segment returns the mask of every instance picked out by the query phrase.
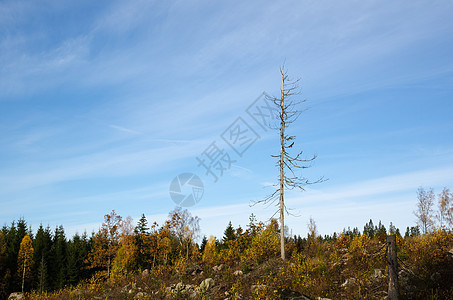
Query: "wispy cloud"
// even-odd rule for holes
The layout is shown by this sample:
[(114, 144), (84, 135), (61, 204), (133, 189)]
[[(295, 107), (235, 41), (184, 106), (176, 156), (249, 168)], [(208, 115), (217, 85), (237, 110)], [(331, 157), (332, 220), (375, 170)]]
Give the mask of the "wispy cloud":
[(453, 166), (434, 169), (421, 170), (407, 173), (392, 175), (365, 181), (353, 183), (345, 186), (337, 187), (333, 187), (328, 190), (313, 190), (298, 197), (293, 196), (287, 200), (289, 205), (298, 203), (311, 204), (342, 201), (352, 201), (361, 200), (365, 202), (371, 197), (379, 196), (384, 199), (387, 194), (401, 192), (411, 192), (415, 193), (416, 189), (421, 186), (441, 186), (450, 184), (453, 180)]
[(112, 128), (118, 130), (122, 132), (133, 134), (141, 134), (141, 132), (130, 129), (120, 126), (112, 124), (110, 125), (108, 125)]

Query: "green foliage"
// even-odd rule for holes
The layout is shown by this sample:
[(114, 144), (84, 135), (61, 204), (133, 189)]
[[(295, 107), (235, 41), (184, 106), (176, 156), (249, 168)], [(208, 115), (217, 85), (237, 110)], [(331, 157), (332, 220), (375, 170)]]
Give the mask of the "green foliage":
[(227, 244), (229, 241), (233, 241), (236, 240), (236, 236), (235, 231), (232, 225), (231, 221), (230, 221), (227, 227), (224, 232), (224, 235), (222, 241), (223, 245)]

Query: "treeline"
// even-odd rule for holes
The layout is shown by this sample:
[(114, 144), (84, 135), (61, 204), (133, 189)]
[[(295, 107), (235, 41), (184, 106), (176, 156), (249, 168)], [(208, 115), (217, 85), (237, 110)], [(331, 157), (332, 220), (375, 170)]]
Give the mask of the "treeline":
[[(246, 227), (234, 227), (229, 223), (220, 239), (214, 236), (200, 238), (199, 218), (180, 208), (170, 212), (166, 221), (160, 225), (155, 222), (150, 225), (144, 214), (135, 225), (130, 217), (123, 218), (113, 211), (106, 215), (100, 229), (89, 236), (85, 233), (68, 239), (62, 225), (54, 229), (40, 225), (35, 234), (23, 218), (0, 230), (0, 298), (5, 299), (11, 292), (22, 291), (37, 294), (54, 291), (82, 284), (97, 284), (130, 278), (147, 269), (159, 279), (172, 274), (180, 277), (191, 264), (199, 264), (208, 268), (222, 264), (239, 269), (246, 273), (269, 260), (278, 258), (280, 253), (280, 232), (278, 222), (273, 219), (268, 223), (259, 222), (252, 214)], [(343, 282), (346, 277), (369, 276), (377, 267), (385, 269), (385, 261), (380, 255), (387, 234), (396, 234), (400, 248), (399, 258), (407, 264), (418, 278), (427, 278), (412, 285), (432, 284), (430, 288), (445, 292), (444, 279), (451, 275), (451, 264), (448, 252), (453, 245), (452, 226), (453, 205), (451, 192), (445, 188), (438, 196), (438, 212), (434, 210), (434, 191), (419, 189), (416, 216), (428, 216), (418, 220), (419, 226), (407, 227), (403, 236), (391, 222), (388, 229), (379, 221), (376, 226), (371, 219), (360, 231), (358, 227), (345, 229), (341, 232), (322, 236), (318, 234), (315, 221), (310, 219), (307, 237), (287, 235), (285, 249), (289, 261), (293, 263), (289, 273), (281, 274), (288, 282), (288, 288), (317, 291), (318, 295), (339, 295), (338, 286), (332, 282)], [(349, 267), (336, 274), (339, 263), (346, 252), (350, 254), (347, 259), (356, 263), (353, 268)], [(430, 279), (433, 272), (442, 276), (434, 281)], [(160, 286), (167, 286), (168, 282), (161, 282), (156, 279)], [(324, 285), (313, 284), (314, 278)], [(297, 269), (302, 261), (305, 269)], [(303, 287), (296, 284), (298, 280), (304, 283)], [(372, 289), (367, 283), (360, 283), (365, 287)], [(315, 265), (308, 264), (312, 260)]]
[(35, 235), (24, 219), (20, 219), (9, 226), (4, 226), (0, 231), (0, 298), (6, 298), (10, 292), (23, 290), (28, 291), (33, 289), (40, 291), (48, 291), (61, 289), (68, 285), (73, 285), (91, 276), (91, 272), (86, 267), (85, 261), (92, 246), (92, 238), (85, 234), (81, 235), (77, 234), (70, 239), (66, 238), (63, 226), (59, 226), (54, 230), (40, 225)]
[(181, 255), (187, 257), (192, 256), (193, 248), (198, 249), (194, 241), (199, 231), (199, 217), (192, 217), (188, 211), (178, 208), (169, 213), (169, 219), (160, 227), (156, 222), (149, 226), (144, 214), (134, 228), (131, 217), (123, 218), (114, 211), (104, 216), (104, 222), (97, 233), (93, 233), (89, 236), (85, 233), (81, 235), (76, 233), (72, 238), (68, 239), (62, 225), (53, 230), (49, 227), (44, 227), (41, 223), (35, 235), (24, 219), (12, 222), (10, 226), (4, 225), (0, 232), (0, 299), (6, 299), (11, 292), (26, 291), (48, 292), (62, 289), (68, 286), (74, 286), (93, 277), (102, 278), (108, 278), (114, 276), (126, 276), (138, 270), (151, 267), (158, 264), (170, 264)]
[[(250, 216), (249, 223), (244, 230), (241, 226), (234, 228), (230, 221), (221, 239), (203, 237), (200, 244), (196, 243), (200, 231), (198, 218), (191, 215), (188, 211), (178, 208), (168, 214), (170, 215), (161, 227), (156, 222), (150, 225), (143, 214), (134, 227), (131, 217), (123, 218), (113, 211), (105, 216), (103, 224), (97, 233), (76, 235), (68, 240), (62, 225), (54, 229), (40, 225), (35, 235), (24, 219), (13, 222), (10, 226), (4, 226), (0, 232), (0, 298), (5, 298), (13, 291), (25, 291), (48, 292), (62, 289), (92, 279), (124, 277), (161, 265), (175, 266), (183, 261), (196, 260), (214, 264), (223, 263), (241, 262), (246, 270), (249, 263), (244, 258), (257, 263), (278, 255), (279, 225), (275, 219), (268, 224), (257, 221), (254, 215)], [(287, 238), (287, 253), (300, 253), (307, 250), (313, 243), (334, 242), (340, 237), (353, 237), (362, 235), (358, 228), (344, 230), (338, 234), (319, 236), (316, 230), (316, 225), (312, 219), (307, 238), (296, 235)], [(384, 239), (388, 230), (380, 223), (375, 227), (371, 219), (364, 227), (363, 235)], [(407, 228), (406, 236), (416, 236), (420, 234), (418, 227)], [(399, 234), (399, 230), (391, 224), (388, 232)]]

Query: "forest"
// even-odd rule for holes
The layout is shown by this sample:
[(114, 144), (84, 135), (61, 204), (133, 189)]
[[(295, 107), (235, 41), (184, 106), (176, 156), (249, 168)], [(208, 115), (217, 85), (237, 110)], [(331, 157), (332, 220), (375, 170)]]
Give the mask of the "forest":
[(435, 210), (435, 192), (419, 188), (415, 214), (419, 222), (417, 226), (407, 227), (404, 233), (390, 223), (387, 229), (380, 221), (376, 224), (371, 220), (362, 228), (348, 228), (338, 233), (321, 236), (317, 233), (315, 220), (309, 219), (307, 236), (287, 236), (285, 247), (287, 259), (280, 259), (280, 230), (277, 220), (260, 221), (252, 214), (245, 228), (232, 226), (231, 221), (225, 228), (223, 238), (200, 236), (199, 218), (180, 208), (172, 210), (163, 224), (152, 223), (143, 215), (135, 225), (130, 217), (123, 218), (114, 211), (106, 214), (98, 232), (67, 237), (63, 225), (53, 229), (40, 225), (35, 234), (24, 219), (14, 221), (0, 230), (0, 297), (5, 300), (13, 292), (23, 291), (26, 298), (35, 299), (261, 299), (314, 299), (318, 297), (330, 299), (381, 299), (386, 296), (387, 287), (386, 236), (394, 234), (397, 239), (400, 295), (402, 299), (453, 299), (453, 218), (452, 193), (446, 188), (437, 196), (438, 204)]

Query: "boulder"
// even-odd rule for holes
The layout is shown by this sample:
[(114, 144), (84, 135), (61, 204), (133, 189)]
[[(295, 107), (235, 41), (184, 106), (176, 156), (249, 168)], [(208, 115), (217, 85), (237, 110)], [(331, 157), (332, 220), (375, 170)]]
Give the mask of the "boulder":
[(197, 291), (202, 294), (206, 294), (209, 290), (214, 284), (214, 280), (211, 278), (207, 278), (201, 282), (199, 287), (198, 287)]
[(9, 295), (8, 300), (24, 299), (25, 299), (25, 297), (23, 293), (21, 292), (14, 292)]
[(139, 292), (135, 295), (135, 299), (145, 299), (143, 298), (147, 297), (147, 293), (143, 292)]
[(223, 264), (219, 264), (221, 265), (215, 266), (212, 268), (214, 272), (215, 271), (221, 271), (223, 269), (224, 265)]
[(350, 285), (354, 285), (356, 282), (355, 278), (348, 278), (350, 279), (346, 279), (346, 281), (340, 286), (344, 288), (350, 286)]
[(149, 275), (149, 269), (146, 269), (142, 271), (142, 277), (148, 277)]
[(379, 279), (385, 277), (384, 272), (382, 269), (374, 269), (374, 272), (373, 277), (377, 279)]

